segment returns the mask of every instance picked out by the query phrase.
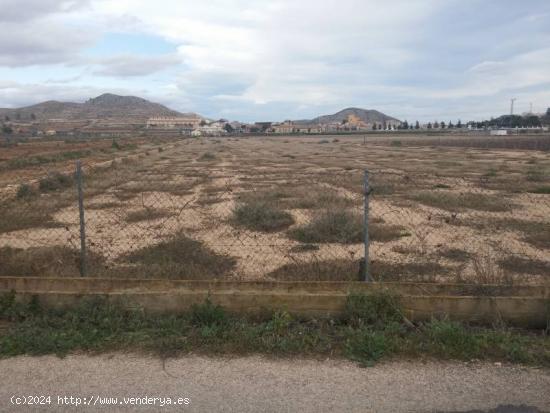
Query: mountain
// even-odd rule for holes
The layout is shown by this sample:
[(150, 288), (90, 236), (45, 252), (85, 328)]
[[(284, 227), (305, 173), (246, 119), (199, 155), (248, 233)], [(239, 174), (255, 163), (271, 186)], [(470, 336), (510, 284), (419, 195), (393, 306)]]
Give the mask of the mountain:
[(348, 121), (351, 119), (357, 119), (366, 123), (374, 123), (381, 124), (388, 121), (401, 122), (397, 119), (389, 116), (381, 112), (374, 110), (369, 110), (358, 108), (347, 108), (331, 115), (325, 115), (309, 120), (295, 121), (299, 123), (325, 124), (330, 123), (342, 123), (342, 121)]
[(133, 96), (123, 96), (107, 93), (80, 103), (49, 101), (26, 107), (14, 109), (0, 109), (0, 120), (8, 116), (13, 121), (26, 121), (31, 120), (33, 116), (39, 121), (46, 121), (54, 119), (75, 120), (110, 120), (130, 123), (135, 122), (145, 123), (148, 118), (156, 116), (181, 116), (182, 113), (172, 110), (160, 104), (149, 101), (145, 99)]

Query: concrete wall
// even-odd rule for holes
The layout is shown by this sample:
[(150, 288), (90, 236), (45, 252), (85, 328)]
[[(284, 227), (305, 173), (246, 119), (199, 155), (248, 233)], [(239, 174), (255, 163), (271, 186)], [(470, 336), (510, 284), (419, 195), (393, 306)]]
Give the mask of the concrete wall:
[(153, 312), (179, 312), (187, 310), (194, 304), (201, 303), (208, 297), (214, 302), (223, 306), (229, 311), (237, 313), (257, 313), (276, 310), (285, 310), (298, 315), (319, 317), (328, 316), (338, 316), (344, 310), (347, 294), (354, 292), (370, 293), (382, 290), (387, 290), (399, 295), (407, 318), (416, 322), (444, 316), (457, 320), (484, 323), (503, 321), (512, 325), (528, 327), (544, 327), (548, 321), (550, 298), (550, 286), (490, 286), (446, 284), (334, 282), (248, 282), (226, 281), (197, 281), (130, 279), (0, 277), (0, 292), (15, 291), (19, 299), (24, 300), (36, 295), (44, 305), (54, 307), (71, 307), (87, 296), (105, 296), (129, 306), (138, 306)]

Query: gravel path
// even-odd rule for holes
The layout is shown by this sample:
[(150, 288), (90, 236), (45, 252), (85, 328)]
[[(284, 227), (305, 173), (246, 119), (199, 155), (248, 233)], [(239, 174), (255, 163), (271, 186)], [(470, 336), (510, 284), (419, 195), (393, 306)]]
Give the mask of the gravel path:
[[(62, 359), (51, 356), (43, 357), (19, 357), (0, 360), (0, 412), (21, 411), (75, 412), (85, 411), (116, 412), (120, 411), (241, 412), (415, 412), (491, 410), (505, 413), (550, 411), (550, 370), (482, 363), (418, 362), (391, 362), (380, 364), (372, 368), (363, 368), (346, 361), (319, 361), (295, 359), (273, 360), (257, 357), (225, 359), (221, 358), (186, 357), (163, 362), (159, 359), (136, 355), (113, 354), (97, 356), (70, 356)], [(182, 399), (179, 406), (161, 407), (159, 399), (156, 406), (125, 406), (123, 397), (138, 397), (142, 403), (147, 402), (146, 397), (188, 398), (189, 405)], [(11, 405), (10, 398), (14, 395), (20, 396), (39, 395), (51, 395), (51, 404), (33, 408)], [(79, 397), (81, 403), (100, 403), (96, 397), (117, 397), (117, 406), (91, 406), (59, 405), (57, 396)]]

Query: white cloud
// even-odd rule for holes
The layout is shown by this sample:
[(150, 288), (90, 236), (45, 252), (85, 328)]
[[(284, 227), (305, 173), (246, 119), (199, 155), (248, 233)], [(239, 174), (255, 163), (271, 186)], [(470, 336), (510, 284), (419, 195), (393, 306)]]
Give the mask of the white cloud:
[[(478, 116), (498, 106), (509, 92), (542, 106), (549, 95), (545, 91), (550, 79), (550, 3), (534, 0), (518, 3), (507, 0), (505, 9), (498, 0), (447, 0), (386, 0), (213, 0), (206, 2), (186, 0), (4, 0), (6, 12), (0, 18), (10, 35), (0, 37), (0, 66), (15, 67), (54, 64), (71, 67), (74, 73), (63, 73), (63, 79), (75, 79), (71, 82), (44, 85), (34, 79), (29, 81), (14, 74), (14, 79), (22, 90), (21, 94), (14, 93), (13, 101), (23, 101), (31, 86), (55, 96), (81, 96), (103, 86), (151, 96), (180, 110), (192, 109), (215, 117), (217, 113), (230, 113), (237, 117), (251, 120), (251, 116), (277, 119), (339, 109), (344, 106), (361, 106), (385, 110), (398, 117), (424, 119)], [(142, 33), (163, 38), (175, 44), (177, 51), (172, 54), (103, 51), (101, 56), (88, 56), (85, 49), (102, 35), (118, 31)], [(495, 19), (488, 18), (486, 11), (498, 13)], [(4, 93), (4, 102), (9, 103), (10, 96)]]
[(1, 6), (0, 21), (20, 23), (56, 13), (65, 13), (79, 9), (88, 5), (90, 0), (2, 0)]
[(151, 74), (181, 63), (181, 60), (175, 55), (136, 56), (138, 55), (125, 54), (127, 55), (119, 55), (112, 57), (100, 59), (96, 62), (100, 68), (93, 73), (104, 76), (123, 77), (143, 76)]

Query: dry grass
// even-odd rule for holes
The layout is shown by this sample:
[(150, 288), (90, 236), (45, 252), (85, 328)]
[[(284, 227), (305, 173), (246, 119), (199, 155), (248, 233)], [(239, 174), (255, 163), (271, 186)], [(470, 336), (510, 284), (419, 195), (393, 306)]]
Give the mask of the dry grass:
[(311, 221), (307, 224), (288, 231), (288, 236), (292, 239), (305, 243), (329, 243), (352, 244), (362, 242), (364, 236), (363, 225), (363, 221), (361, 215), (348, 210), (325, 210), (315, 215)]
[[(78, 251), (67, 247), (57, 246), (52, 247), (36, 247), (25, 249), (5, 247), (0, 248), (0, 274), (4, 276), (50, 277), (79, 277), (80, 256)], [(89, 253), (87, 259), (87, 263), (90, 275), (94, 275), (101, 271), (104, 265), (103, 259), (95, 253)]]
[(360, 279), (360, 266), (358, 260), (330, 260), (328, 261), (317, 261), (288, 264), (282, 266), (276, 270), (267, 274), (268, 277), (283, 281), (291, 281), (295, 280), (306, 281), (355, 281)]
[(379, 222), (373, 222), (372, 219), (369, 223), (369, 240), (375, 242), (389, 242), (411, 235), (404, 227), (399, 225), (386, 224)]
[(434, 282), (440, 277), (449, 273), (449, 269), (434, 261), (419, 261), (403, 263), (394, 263), (377, 260), (373, 260), (370, 265), (370, 273), (373, 278), (378, 281), (407, 281)]
[(457, 248), (446, 248), (438, 251), (438, 255), (449, 260), (462, 263), (467, 262), (472, 258), (472, 254), (464, 250)]
[(512, 274), (538, 274), (546, 276), (550, 276), (550, 263), (546, 261), (542, 261), (534, 259), (528, 259), (523, 257), (519, 257), (514, 255), (511, 255), (507, 257), (499, 260), (498, 263), (502, 269)]
[(214, 161), (217, 159), (215, 154), (214, 156), (214, 154), (210, 152), (207, 152), (203, 154), (196, 160), (201, 161)]
[(425, 191), (409, 197), (413, 200), (429, 206), (453, 212), (469, 209), (480, 211), (495, 212), (503, 212), (508, 211), (514, 208), (514, 204), (505, 198), (501, 196), (473, 193), (468, 192), (460, 194), (452, 192), (442, 192), (444, 191), (430, 192)]
[(130, 223), (134, 223), (144, 221), (148, 221), (162, 218), (166, 218), (174, 215), (174, 212), (165, 209), (145, 208), (139, 210), (128, 213), (125, 218), (126, 222)]
[(232, 212), (232, 216), (229, 222), (236, 228), (245, 228), (252, 231), (271, 232), (277, 232), (287, 228), (294, 223), (294, 219), (289, 213), (266, 201), (254, 200), (249, 200), (251, 201), (238, 203)]
[(124, 263), (134, 264), (134, 268), (129, 268), (128, 272), (138, 274), (142, 277), (182, 279), (214, 279), (226, 276), (232, 271), (236, 263), (234, 258), (216, 253), (200, 242), (192, 239), (181, 233), (174, 235), (169, 239), (158, 244), (143, 248), (123, 256), (120, 261)]
[[(547, 198), (550, 158), (542, 152), (499, 151), (420, 146), (410, 147), (411, 137), (390, 135), (369, 139), (366, 145), (356, 137), (326, 137), (327, 143), (318, 146), (312, 137), (292, 137), (292, 145), (282, 145), (281, 139), (233, 139), (167, 141), (162, 154), (149, 142), (146, 148), (150, 156), (134, 156), (107, 166), (113, 154), (105, 154), (100, 168), (85, 165), (85, 205), (89, 210), (90, 238), (113, 259), (127, 252), (131, 245), (152, 247), (159, 234), (168, 238), (175, 227), (193, 229), (209, 251), (225, 251), (218, 244), (242, 244), (231, 253), (239, 256), (239, 274), (248, 279), (264, 278), (261, 263), (271, 270), (291, 257), (299, 261), (330, 257), (348, 258), (350, 249), (357, 251), (363, 240), (362, 219), (363, 167), (369, 166), (372, 193), (370, 233), (373, 269), (387, 279), (454, 280), (462, 276), (472, 282), (507, 282), (509, 274), (541, 274), (550, 248), (550, 229)], [(77, 234), (78, 213), (74, 183), (55, 179), (44, 183), (40, 192), (38, 182), (46, 172), (22, 168), (16, 175), (0, 172), (0, 185), (12, 184), (7, 191), (13, 198), (0, 200), (0, 236), (10, 245), (16, 246), (66, 242), (68, 236)], [(114, 276), (177, 276), (184, 263), (150, 264), (128, 261), (126, 255), (102, 272)], [(178, 225), (164, 225), (162, 220), (132, 228), (132, 224), (170, 216), (167, 209), (180, 206), (189, 208), (177, 216)], [(330, 278), (342, 273), (341, 266), (318, 261), (316, 276)], [(295, 240), (260, 256), (256, 247), (278, 244), (285, 235)], [(507, 250), (524, 261), (498, 263), (499, 251)], [(221, 234), (214, 222), (228, 223), (236, 229)], [(491, 259), (484, 263), (485, 252), (477, 250), (479, 245), (489, 245)], [(285, 265), (281, 270), (298, 278), (300, 271)], [(117, 225), (108, 222), (117, 214), (128, 215), (128, 221), (117, 219)], [(72, 163), (66, 168), (55, 168), (71, 179)], [(14, 235), (4, 233), (27, 228), (13, 244)], [(63, 229), (45, 230), (45, 228), (69, 225), (70, 235)], [(354, 268), (337, 277), (357, 276)], [(393, 139), (400, 139), (402, 148), (390, 146)], [(222, 277), (232, 277), (232, 272), (227, 270)], [(242, 229), (264, 232), (252, 234)], [(534, 261), (531, 269), (525, 261)], [(371, 217), (384, 217), (384, 221)]]
[(54, 221), (53, 214), (72, 203), (76, 203), (76, 198), (70, 194), (47, 194), (31, 200), (23, 199), (11, 199), (0, 204), (0, 234), (20, 230), (35, 228), (53, 228), (64, 227), (65, 223)]

